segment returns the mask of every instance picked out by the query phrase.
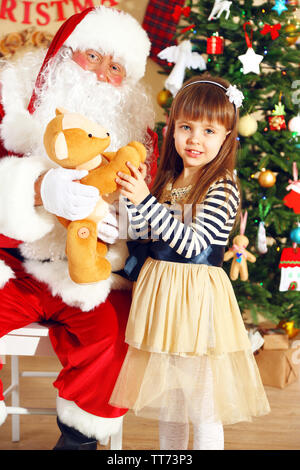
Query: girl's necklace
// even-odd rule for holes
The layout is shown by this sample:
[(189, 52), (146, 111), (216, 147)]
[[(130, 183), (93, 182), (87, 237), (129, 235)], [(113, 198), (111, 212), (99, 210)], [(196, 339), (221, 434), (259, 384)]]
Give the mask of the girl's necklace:
[(169, 201), (172, 205), (183, 201), (189, 193), (193, 187), (193, 185), (191, 184), (187, 186), (178, 188), (173, 188), (173, 182), (169, 182), (165, 187), (161, 199), (164, 201)]

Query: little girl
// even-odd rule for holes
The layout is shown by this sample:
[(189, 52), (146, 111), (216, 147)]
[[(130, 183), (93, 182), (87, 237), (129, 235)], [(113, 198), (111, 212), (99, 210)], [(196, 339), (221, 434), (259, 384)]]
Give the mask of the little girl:
[[(189, 422), (193, 423), (194, 449), (224, 449), (223, 424), (231, 424), (241, 421), (250, 421), (252, 416), (264, 415), (270, 411), (269, 406), (231, 283), (222, 267), (224, 251), (238, 212), (240, 200), (237, 179), (234, 173), (237, 143), (238, 108), (242, 103), (243, 94), (223, 79), (201, 75), (186, 82), (173, 100), (168, 126), (156, 179), (150, 193), (141, 173), (128, 163), (132, 176), (119, 173), (117, 179), (129, 213), (132, 238), (151, 238), (150, 243), (143, 246), (148, 249), (148, 256), (137, 278), (126, 333), (129, 349), (111, 398), (111, 403), (119, 407), (130, 408), (139, 416), (159, 418), (160, 449), (187, 449), (189, 433)], [(180, 213), (184, 215), (182, 222), (179, 218)]]

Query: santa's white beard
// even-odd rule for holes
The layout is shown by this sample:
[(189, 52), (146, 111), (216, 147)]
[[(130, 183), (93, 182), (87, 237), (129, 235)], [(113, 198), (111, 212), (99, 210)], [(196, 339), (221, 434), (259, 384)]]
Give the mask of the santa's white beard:
[[(71, 112), (77, 112), (98, 123), (110, 133), (111, 139), (111, 146), (106, 150), (113, 151), (135, 139), (145, 144), (145, 133), (148, 126), (153, 128), (154, 120), (154, 113), (150, 99), (143, 86), (128, 82), (119, 87), (115, 87), (110, 84), (98, 81), (95, 73), (85, 71), (70, 58), (61, 59), (51, 64), (51, 73), (47, 73), (45, 85), (39, 97), (34, 115), (44, 131), (48, 123), (55, 115), (55, 108), (62, 107)], [(40, 147), (40, 152), (44, 153), (44, 149)]]

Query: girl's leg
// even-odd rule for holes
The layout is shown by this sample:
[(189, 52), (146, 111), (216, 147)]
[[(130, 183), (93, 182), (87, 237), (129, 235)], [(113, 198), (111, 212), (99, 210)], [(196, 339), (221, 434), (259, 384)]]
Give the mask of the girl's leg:
[(170, 408), (172, 408), (173, 412), (177, 410), (182, 410), (185, 405), (184, 402), (184, 397), (182, 391), (178, 389), (174, 389), (169, 391), (168, 396), (168, 400), (169, 406), (166, 408), (162, 408), (160, 413), (159, 430), (160, 450), (186, 450), (188, 446), (189, 434), (189, 426), (188, 422), (184, 423), (170, 421)]
[(187, 450), (189, 437), (189, 423), (177, 423), (167, 422), (160, 419), (159, 426), (159, 430), (160, 450)]
[(217, 423), (193, 424), (194, 435), (193, 450), (224, 450), (224, 435), (222, 423), (215, 422)]
[(190, 401), (189, 406), (190, 419), (192, 420), (194, 434), (193, 449), (196, 450), (224, 450), (224, 437), (223, 426), (216, 416), (215, 409), (213, 375), (210, 363), (210, 358), (203, 359), (202, 368), (202, 374), (201, 381), (202, 393), (201, 400), (194, 399)]

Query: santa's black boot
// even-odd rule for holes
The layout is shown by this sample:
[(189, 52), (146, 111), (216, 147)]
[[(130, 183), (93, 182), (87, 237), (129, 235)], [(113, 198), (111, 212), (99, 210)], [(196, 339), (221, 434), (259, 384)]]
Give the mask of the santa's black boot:
[(97, 442), (94, 438), (90, 438), (86, 436), (77, 430), (64, 424), (57, 417), (57, 423), (62, 434), (61, 435), (53, 450), (97, 450)]

